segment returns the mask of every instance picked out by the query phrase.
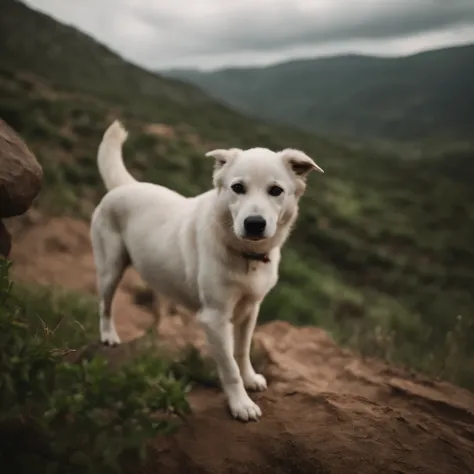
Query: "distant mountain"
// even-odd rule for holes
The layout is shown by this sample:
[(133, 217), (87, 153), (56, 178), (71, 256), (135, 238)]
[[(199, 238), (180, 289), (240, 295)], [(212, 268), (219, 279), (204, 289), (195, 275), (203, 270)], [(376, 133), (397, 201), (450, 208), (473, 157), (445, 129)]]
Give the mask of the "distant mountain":
[(210, 72), (183, 70), (167, 70), (166, 74), (192, 82), (214, 96), (245, 112), (264, 118), (292, 124), (314, 132), (345, 137), (361, 141), (386, 141), (399, 144), (416, 143), (423, 141), (439, 145), (453, 144), (464, 141), (474, 142), (474, 44), (425, 52), (406, 57), (386, 58), (353, 55), (293, 61), (267, 67), (226, 69)]

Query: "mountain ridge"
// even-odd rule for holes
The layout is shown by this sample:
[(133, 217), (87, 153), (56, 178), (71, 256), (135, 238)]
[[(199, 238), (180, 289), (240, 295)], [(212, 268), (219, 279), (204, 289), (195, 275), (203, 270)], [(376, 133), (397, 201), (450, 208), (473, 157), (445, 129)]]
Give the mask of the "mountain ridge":
[(185, 67), (165, 68), (157, 70), (157, 73), (182, 72), (188, 72), (207, 73), (211, 74), (217, 72), (232, 71), (259, 70), (276, 68), (286, 65), (292, 65), (302, 63), (312, 63), (316, 61), (322, 62), (327, 61), (350, 59), (379, 60), (385, 60), (389, 61), (410, 58), (414, 59), (427, 54), (434, 53), (438, 51), (446, 51), (470, 48), (474, 45), (471, 41), (463, 44), (435, 48), (431, 48), (413, 53), (397, 55), (387, 55), (350, 52), (346, 53), (330, 54), (318, 56), (309, 56), (296, 58), (285, 60), (279, 60), (268, 64), (245, 66), (231, 66), (207, 68)]
[(227, 68), (210, 72), (170, 70), (161, 73), (188, 81), (199, 86), (209, 94), (240, 111), (265, 119), (297, 126), (310, 132), (373, 144), (386, 142), (393, 146), (430, 144), (432, 149), (450, 149), (460, 145), (473, 144), (472, 133), (474, 126), (474, 92), (469, 78), (474, 76), (474, 45), (469, 44), (421, 52), (399, 57), (384, 57), (352, 54), (293, 60), (263, 67)]

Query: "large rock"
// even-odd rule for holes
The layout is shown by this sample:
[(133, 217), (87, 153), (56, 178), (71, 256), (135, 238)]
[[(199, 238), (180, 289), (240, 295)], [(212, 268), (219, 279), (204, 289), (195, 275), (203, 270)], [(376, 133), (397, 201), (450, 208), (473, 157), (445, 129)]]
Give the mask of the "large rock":
[(42, 169), (35, 157), (15, 131), (0, 119), (0, 218), (9, 217), (20, 215), (27, 211), (40, 189), (43, 175)]

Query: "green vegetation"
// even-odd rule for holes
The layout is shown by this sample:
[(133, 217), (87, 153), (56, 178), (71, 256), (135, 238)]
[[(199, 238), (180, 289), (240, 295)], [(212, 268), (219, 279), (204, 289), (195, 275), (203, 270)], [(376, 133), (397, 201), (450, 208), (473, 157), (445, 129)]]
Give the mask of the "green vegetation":
[(368, 143), (394, 151), (419, 153), (420, 148), (436, 151), (473, 146), (472, 133), (474, 126), (474, 93), (469, 78), (474, 77), (474, 45), (454, 47), (420, 53), (409, 57), (388, 58), (353, 55), (291, 61), (267, 67), (225, 69), (211, 72), (169, 70), (169, 75), (187, 80), (201, 87), (217, 98), (231, 104), (240, 110), (264, 118), (294, 125), (313, 132), (338, 137), (345, 136), (348, 140)]
[(97, 305), (91, 299), (78, 295), (54, 292), (49, 289), (12, 286), (8, 276), (8, 263), (4, 260), (0, 260), (0, 363), (2, 370), (0, 381), (0, 462), (8, 472), (51, 473), (115, 472), (119, 462), (125, 466), (146, 456), (147, 439), (168, 433), (178, 426), (180, 416), (190, 411), (185, 396), (187, 384), (192, 379), (192, 372), (177, 380), (172, 364), (155, 351), (148, 350), (122, 365), (120, 370), (113, 370), (103, 358), (68, 360), (69, 355), (92, 339), (97, 321)]
[[(116, 117), (122, 118), (131, 132), (125, 148), (126, 163), (138, 178), (167, 185), (188, 196), (206, 190), (211, 184), (212, 163), (202, 154), (215, 147), (236, 147), (267, 146), (274, 149), (293, 147), (304, 149), (327, 173), (311, 177), (296, 229), (284, 251), (280, 282), (262, 306), (261, 320), (285, 319), (296, 324), (316, 324), (330, 331), (335, 339), (368, 354), (378, 355), (474, 388), (474, 375), (468, 370), (474, 358), (474, 347), (466, 342), (474, 338), (474, 246), (474, 189), (471, 183), (473, 152), (459, 153), (427, 160), (403, 161), (373, 153), (351, 150), (309, 134), (252, 120), (214, 103), (201, 94), (171, 79), (156, 78), (156, 90), (132, 86), (122, 78), (133, 71), (138, 82), (152, 76), (131, 66), (77, 31), (31, 11), (19, 3), (9, 0), (0, 20), (1, 31), (8, 36), (8, 41), (0, 41), (0, 116), (22, 134), (44, 167), (45, 181), (38, 205), (47, 212), (89, 216), (91, 209), (103, 193), (95, 161), (97, 146), (107, 125)], [(30, 59), (40, 55), (42, 37), (58, 48), (48, 59), (47, 68)], [(171, 133), (159, 136), (145, 131), (154, 122), (170, 125)], [(124, 73), (108, 80), (111, 61)], [(103, 69), (102, 80), (93, 75), (99, 61)], [(23, 35), (23, 20), (36, 26)], [(196, 99), (179, 100), (181, 89)], [(69, 83), (64, 71), (76, 71)]]

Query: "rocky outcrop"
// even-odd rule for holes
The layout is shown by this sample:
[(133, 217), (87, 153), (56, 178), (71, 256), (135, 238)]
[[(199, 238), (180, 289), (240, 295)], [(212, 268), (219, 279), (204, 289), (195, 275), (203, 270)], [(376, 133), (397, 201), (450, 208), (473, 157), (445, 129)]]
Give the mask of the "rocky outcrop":
[[(258, 357), (254, 357), (255, 367), (267, 377), (269, 388), (266, 392), (251, 395), (263, 410), (261, 421), (244, 424), (233, 420), (228, 412), (223, 393), (216, 387), (195, 385), (188, 397), (192, 410), (179, 430), (171, 436), (162, 436), (151, 442), (151, 455), (147, 466), (126, 471), (135, 474), (165, 473), (170, 474), (194, 473), (205, 474), (324, 474), (466, 474), (474, 472), (474, 398), (471, 393), (447, 383), (436, 381), (369, 359), (364, 360), (336, 345), (325, 332), (317, 328), (296, 328), (285, 322), (273, 322), (258, 328), (255, 338)], [(112, 369), (118, 370), (120, 364), (140, 353), (140, 341), (145, 348), (151, 343), (146, 337), (111, 349), (94, 343), (75, 354), (68, 354), (71, 362), (100, 355), (109, 360)]]
[[(39, 192), (43, 175), (42, 168), (31, 151), (17, 133), (0, 118), (0, 219), (17, 216), (26, 212)], [(11, 238), (4, 225), (0, 220), (0, 255), (8, 256), (11, 246)]]

